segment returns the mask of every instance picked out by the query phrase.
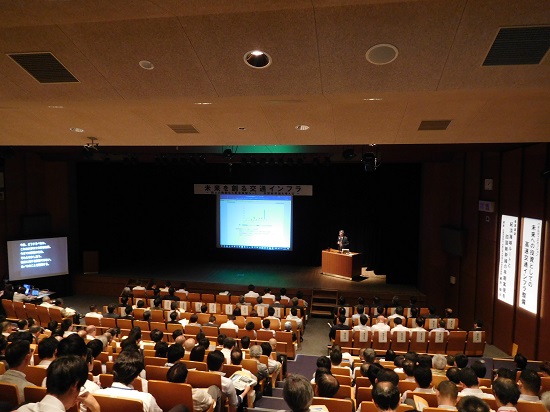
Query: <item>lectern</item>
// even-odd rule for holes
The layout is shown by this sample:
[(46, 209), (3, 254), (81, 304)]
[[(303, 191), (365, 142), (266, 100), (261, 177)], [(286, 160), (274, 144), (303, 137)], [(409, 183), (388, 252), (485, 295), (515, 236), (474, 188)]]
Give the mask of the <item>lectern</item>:
[(362, 259), (361, 254), (352, 252), (347, 254), (341, 253), (338, 250), (332, 249), (322, 251), (322, 273), (342, 276), (350, 278), (361, 276)]

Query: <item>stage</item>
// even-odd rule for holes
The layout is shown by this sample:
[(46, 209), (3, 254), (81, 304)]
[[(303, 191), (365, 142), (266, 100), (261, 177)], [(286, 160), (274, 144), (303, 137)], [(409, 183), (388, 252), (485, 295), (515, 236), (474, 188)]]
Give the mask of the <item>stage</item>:
[(255, 284), (260, 291), (269, 285), (275, 293), (284, 286), (291, 293), (301, 289), (305, 295), (310, 295), (313, 289), (333, 289), (349, 297), (363, 296), (370, 301), (370, 297), (377, 295), (389, 300), (394, 295), (400, 296), (402, 300), (408, 300), (409, 295), (415, 295), (422, 299), (423, 295), (414, 285), (386, 285), (386, 277), (377, 275), (363, 267), (360, 278), (351, 279), (322, 274), (320, 266), (281, 265), (273, 263), (209, 262), (191, 262), (142, 264), (136, 267), (100, 268), (98, 274), (81, 274), (74, 277), (73, 287), (74, 293), (83, 294), (116, 295), (128, 282), (132, 284), (140, 280), (156, 279), (162, 284), (165, 280), (169, 280), (176, 286), (185, 281), (188, 290), (207, 293), (217, 293), (223, 290), (228, 290), (234, 294), (246, 292), (248, 284)]

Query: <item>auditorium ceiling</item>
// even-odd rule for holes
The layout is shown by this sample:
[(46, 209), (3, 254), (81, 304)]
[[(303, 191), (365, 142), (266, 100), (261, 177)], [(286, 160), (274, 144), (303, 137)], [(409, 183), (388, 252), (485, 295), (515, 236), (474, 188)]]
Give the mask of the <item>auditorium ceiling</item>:
[[(384, 146), (459, 144), (519, 144), (550, 141), (550, 8), (547, 0), (239, 0), (0, 0), (0, 146), (29, 146), (80, 147), (90, 142), (105, 147), (133, 147), (160, 150), (255, 152), (336, 151), (352, 148), (362, 151), (374, 144)], [(258, 50), (267, 53), (272, 62), (265, 68), (250, 67), (245, 61), (245, 53)]]

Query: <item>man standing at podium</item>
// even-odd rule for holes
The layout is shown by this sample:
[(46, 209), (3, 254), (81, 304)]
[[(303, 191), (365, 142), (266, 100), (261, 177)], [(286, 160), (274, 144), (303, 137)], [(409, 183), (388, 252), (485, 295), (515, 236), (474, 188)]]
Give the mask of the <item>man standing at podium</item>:
[(341, 253), (342, 249), (344, 249), (348, 248), (349, 244), (348, 238), (349, 237), (345, 236), (344, 230), (340, 230), (339, 233), (337, 243), (338, 245), (338, 249)]

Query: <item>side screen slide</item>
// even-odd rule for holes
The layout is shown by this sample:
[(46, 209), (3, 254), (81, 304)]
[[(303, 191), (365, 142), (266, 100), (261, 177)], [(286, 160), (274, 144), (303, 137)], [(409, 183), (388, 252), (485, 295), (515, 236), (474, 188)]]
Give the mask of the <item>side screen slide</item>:
[(230, 248), (287, 251), (292, 250), (292, 196), (242, 195), (229, 195), (219, 194), (218, 199), (218, 211), (217, 244), (218, 248)]
[(35, 278), (62, 275), (68, 274), (68, 264), (67, 241), (67, 237), (58, 237), (56, 238), (50, 238), (12, 241), (7, 242), (9, 277), (10, 281), (31, 279)]

